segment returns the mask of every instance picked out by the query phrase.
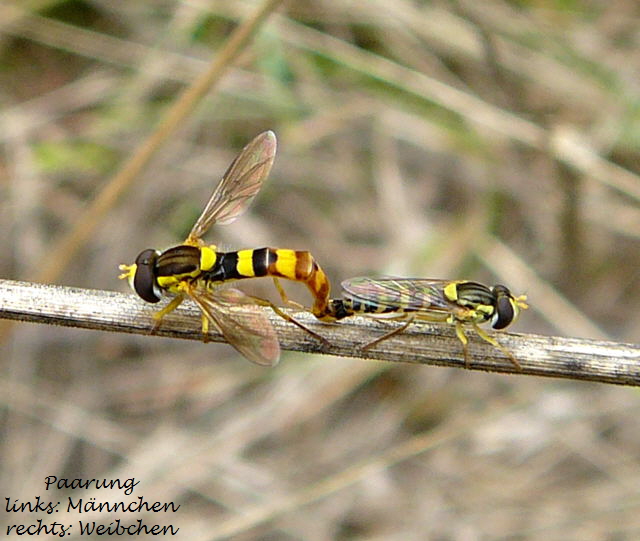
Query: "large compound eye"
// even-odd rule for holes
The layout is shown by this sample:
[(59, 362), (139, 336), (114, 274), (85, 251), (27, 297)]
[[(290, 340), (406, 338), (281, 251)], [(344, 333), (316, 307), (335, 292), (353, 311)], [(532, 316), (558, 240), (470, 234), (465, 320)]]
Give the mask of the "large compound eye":
[(158, 253), (152, 249), (148, 249), (141, 252), (135, 260), (136, 268), (135, 275), (133, 281), (133, 287), (137, 294), (144, 300), (151, 303), (156, 303), (160, 301), (160, 297), (157, 293), (158, 289), (156, 285), (156, 261), (158, 257)]
[(503, 329), (513, 322), (517, 315), (517, 309), (510, 291), (505, 286), (497, 285), (493, 288), (495, 299), (495, 312), (492, 321), (492, 327), (495, 329)]

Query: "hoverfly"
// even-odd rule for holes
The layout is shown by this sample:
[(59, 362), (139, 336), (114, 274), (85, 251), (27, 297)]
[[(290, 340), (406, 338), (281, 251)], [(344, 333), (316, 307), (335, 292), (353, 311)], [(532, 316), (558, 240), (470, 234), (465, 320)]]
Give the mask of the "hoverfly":
[(463, 346), (465, 365), (469, 367), (468, 339), (464, 331), (464, 325), (471, 325), (480, 337), (504, 353), (519, 371), (521, 366), (512, 353), (477, 325), (490, 321), (493, 329), (503, 329), (516, 320), (521, 310), (528, 308), (525, 295), (515, 297), (504, 284), (489, 287), (479, 283), (465, 280), (451, 281), (434, 279), (394, 278), (379, 278), (357, 277), (342, 282), (342, 298), (329, 300), (328, 311), (336, 321), (354, 315), (364, 315), (370, 317), (403, 320), (405, 324), (365, 345), (363, 349), (369, 348), (382, 341), (403, 331), (415, 320), (454, 324), (457, 336)]
[(328, 278), (309, 252), (270, 248), (252, 249), (229, 252), (219, 252), (215, 245), (205, 245), (201, 238), (214, 223), (229, 224), (245, 211), (269, 174), (276, 154), (276, 138), (274, 132), (266, 131), (254, 138), (231, 163), (184, 242), (162, 252), (152, 249), (143, 250), (132, 265), (120, 265), (120, 279), (128, 279), (131, 287), (144, 301), (157, 304), (166, 295), (174, 297), (168, 305), (154, 314), (155, 323), (154, 330), (158, 328), (163, 317), (175, 309), (187, 297), (194, 301), (202, 311), (202, 329), (205, 341), (210, 323), (217, 327), (229, 343), (249, 360), (261, 365), (272, 366), (278, 363), (280, 351), (277, 337), (267, 317), (259, 310), (240, 320), (228, 308), (240, 305), (269, 305), (277, 314), (317, 337), (317, 335), (289, 316), (269, 301), (249, 296), (236, 289), (217, 287), (225, 282), (247, 278), (271, 276), (283, 300), (289, 302), (277, 278), (284, 278), (305, 283), (314, 297), (312, 312), (320, 318), (326, 313), (330, 287)]

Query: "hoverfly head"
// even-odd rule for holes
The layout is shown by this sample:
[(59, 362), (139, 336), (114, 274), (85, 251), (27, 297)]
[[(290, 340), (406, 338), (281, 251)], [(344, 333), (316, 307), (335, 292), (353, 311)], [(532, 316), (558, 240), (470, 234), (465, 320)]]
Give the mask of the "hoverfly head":
[(130, 265), (120, 265), (119, 269), (124, 272), (118, 277), (121, 279), (127, 279), (131, 288), (144, 300), (151, 303), (156, 303), (160, 301), (162, 293), (157, 283), (157, 271), (156, 262), (160, 253), (152, 249), (146, 249), (139, 254), (136, 259), (134, 264)]
[(492, 288), (494, 296), (494, 313), (491, 319), (491, 324), (494, 329), (503, 329), (515, 321), (518, 317), (520, 308), (528, 307), (523, 301), (521, 297), (515, 298), (506, 286), (501, 285), (497, 285)]

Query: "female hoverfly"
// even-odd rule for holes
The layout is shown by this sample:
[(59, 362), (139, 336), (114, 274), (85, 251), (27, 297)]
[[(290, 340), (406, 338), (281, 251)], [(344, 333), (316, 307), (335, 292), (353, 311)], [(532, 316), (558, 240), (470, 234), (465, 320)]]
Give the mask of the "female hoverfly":
[(276, 154), (276, 138), (274, 132), (266, 131), (253, 139), (232, 162), (183, 243), (162, 252), (152, 249), (143, 250), (132, 265), (120, 265), (121, 279), (128, 279), (133, 290), (144, 300), (155, 304), (167, 295), (174, 297), (169, 304), (153, 315), (156, 322), (154, 329), (158, 328), (163, 317), (172, 311), (187, 297), (193, 300), (202, 312), (202, 330), (206, 340), (210, 322), (217, 327), (229, 343), (249, 360), (261, 365), (272, 366), (278, 363), (280, 350), (276, 334), (266, 316), (257, 310), (248, 318), (239, 319), (228, 309), (236, 305), (268, 305), (279, 315), (317, 337), (317, 335), (293, 319), (269, 301), (249, 296), (236, 289), (219, 286), (225, 282), (247, 278), (271, 276), (284, 301), (289, 302), (277, 278), (284, 278), (305, 283), (314, 297), (312, 312), (321, 318), (326, 314), (330, 287), (328, 278), (309, 252), (270, 248), (250, 249), (231, 252), (219, 252), (215, 245), (205, 245), (201, 238), (214, 223), (229, 224), (245, 211), (269, 174)]
[(330, 299), (327, 310), (336, 321), (355, 314), (378, 318), (405, 320), (405, 324), (365, 345), (365, 349), (403, 331), (415, 320), (455, 324), (456, 334), (463, 345), (465, 363), (469, 367), (468, 339), (464, 331), (464, 325), (471, 325), (480, 337), (504, 353), (519, 371), (521, 365), (510, 352), (478, 325), (489, 321), (494, 329), (503, 329), (516, 320), (520, 310), (528, 308), (525, 295), (514, 297), (506, 286), (500, 285), (489, 287), (479, 283), (465, 280), (452, 281), (414, 278), (376, 278), (360, 277), (342, 281), (342, 299)]

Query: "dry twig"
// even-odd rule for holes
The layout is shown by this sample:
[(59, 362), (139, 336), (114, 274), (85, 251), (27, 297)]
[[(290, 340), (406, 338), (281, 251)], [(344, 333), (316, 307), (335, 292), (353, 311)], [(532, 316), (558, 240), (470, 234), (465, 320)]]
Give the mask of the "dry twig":
[[(499, 333), (498, 339), (516, 356), (524, 369), (520, 372), (492, 346), (472, 336), (471, 347), (472, 369), (504, 373), (515, 373), (640, 386), (640, 346), (597, 340)], [(327, 338), (329, 344), (324, 344), (269, 311), (269, 317), (278, 334), (282, 349), (368, 359), (458, 367), (465, 367), (461, 345), (449, 325), (423, 323), (411, 325), (406, 331), (363, 351), (360, 346), (368, 343), (389, 329), (367, 318), (357, 317), (335, 324), (322, 324), (303, 311), (292, 311), (292, 315), (310, 329)], [(92, 290), (5, 280), (0, 280), (0, 318), (118, 332), (149, 334), (154, 322), (151, 316), (157, 307), (146, 304), (135, 296), (108, 291)], [(201, 341), (200, 313), (194, 305), (186, 303), (164, 318), (157, 335)], [(223, 337), (214, 330), (209, 334), (212, 341), (223, 342)], [(240, 319), (247, 309), (239, 306), (236, 313)]]

